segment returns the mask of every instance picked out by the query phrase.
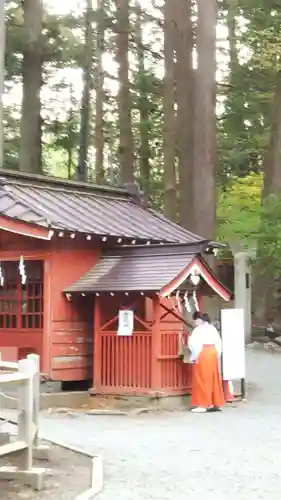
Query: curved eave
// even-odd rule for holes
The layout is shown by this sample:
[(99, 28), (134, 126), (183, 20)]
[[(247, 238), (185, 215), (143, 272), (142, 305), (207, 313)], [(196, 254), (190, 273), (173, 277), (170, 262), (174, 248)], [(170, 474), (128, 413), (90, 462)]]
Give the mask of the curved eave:
[(182, 272), (178, 274), (178, 276), (160, 290), (160, 296), (166, 297), (172, 293), (181, 286), (190, 275), (194, 271), (198, 271), (197, 272), (217, 295), (219, 295), (223, 300), (228, 301), (230, 300), (232, 295), (230, 291), (222, 284), (219, 281), (203, 259), (196, 257), (190, 262)]

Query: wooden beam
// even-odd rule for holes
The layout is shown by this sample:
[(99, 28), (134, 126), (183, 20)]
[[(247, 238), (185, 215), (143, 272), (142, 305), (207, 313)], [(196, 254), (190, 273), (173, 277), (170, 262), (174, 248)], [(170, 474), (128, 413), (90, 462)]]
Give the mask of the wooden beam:
[(27, 443), (26, 443), (23, 441), (16, 441), (14, 442), (8, 443), (4, 445), (0, 446), (0, 456), (8, 455), (11, 454), (16, 453), (23, 450), (27, 449)]
[(2, 215), (0, 218), (0, 229), (4, 231), (10, 232), (24, 236), (40, 239), (46, 240), (50, 241), (53, 235), (53, 231), (49, 229), (51, 228), (40, 226), (35, 224), (27, 223), (10, 218), (6, 217)]
[(30, 378), (28, 374), (20, 373), (5, 373), (1, 374), (0, 372), (0, 388), (2, 384), (12, 384), (10, 383), (17, 384), (21, 384)]
[(51, 358), (52, 334), (52, 329), (53, 313), (54, 303), (52, 299), (51, 282), (52, 262), (50, 256), (48, 259), (44, 259), (43, 282), (43, 327), (42, 346), (43, 348), (41, 361), (42, 365), (42, 372), (49, 376), (51, 375), (52, 365), (51, 367), (52, 356)]
[(161, 302), (161, 306), (166, 312), (171, 314), (177, 319), (181, 321), (189, 328), (193, 328), (194, 327), (190, 324), (182, 317), (174, 311), (175, 310), (170, 309), (162, 303)]
[(161, 391), (161, 363), (159, 359), (161, 355), (161, 327), (160, 322), (161, 310), (160, 299), (158, 295), (155, 295), (152, 300), (153, 300), (153, 314), (154, 322), (152, 328), (152, 337), (151, 360), (151, 379), (152, 377), (151, 386), (152, 391)]
[(10, 362), (0, 361), (0, 370), (9, 371), (10, 371), (14, 372), (18, 370), (18, 362)]

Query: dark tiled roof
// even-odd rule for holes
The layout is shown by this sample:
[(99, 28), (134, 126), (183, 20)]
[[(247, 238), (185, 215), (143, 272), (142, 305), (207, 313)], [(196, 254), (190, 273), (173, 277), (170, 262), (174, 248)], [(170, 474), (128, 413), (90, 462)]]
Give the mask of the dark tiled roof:
[(106, 252), (92, 269), (75, 283), (63, 290), (68, 293), (79, 292), (128, 291), (158, 291), (176, 277), (197, 255), (201, 253), (207, 243), (199, 245), (166, 245), (134, 247), (121, 247), (117, 249)]
[(156, 242), (201, 242), (202, 238), (190, 232), (171, 222), (161, 215), (149, 209), (145, 209), (137, 203), (126, 189), (96, 186), (90, 184), (66, 181), (60, 181), (52, 178), (19, 174), (0, 170), (0, 214), (27, 223), (31, 223), (56, 230), (94, 234), (100, 236), (108, 236), (128, 238)]

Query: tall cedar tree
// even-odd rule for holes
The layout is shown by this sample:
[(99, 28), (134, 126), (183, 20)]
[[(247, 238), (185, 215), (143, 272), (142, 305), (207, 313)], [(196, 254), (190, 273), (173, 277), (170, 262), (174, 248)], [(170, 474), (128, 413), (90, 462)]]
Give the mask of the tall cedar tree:
[(96, 34), (97, 48), (97, 59), (95, 83), (96, 95), (96, 109), (95, 132), (96, 166), (95, 164), (96, 182), (99, 184), (105, 183), (104, 154), (104, 97), (105, 99), (104, 90), (104, 73), (102, 61), (104, 52), (105, 34), (105, 9), (104, 0), (97, 0), (97, 30)]
[(93, 15), (92, 0), (86, 0), (85, 21), (85, 46), (84, 55), (83, 78), (83, 89), (81, 103), (81, 114), (80, 137), (79, 154), (77, 172), (77, 178), (82, 181), (87, 181), (88, 177), (88, 157), (91, 123), (91, 91), (92, 87), (93, 53), (93, 34), (92, 23)]
[(130, 30), (129, 9), (129, 0), (116, 0), (117, 20), (117, 31), (116, 40), (117, 50), (116, 57), (118, 64), (119, 87), (118, 98), (119, 120), (119, 146), (120, 168), (120, 177), (121, 183), (132, 183), (134, 180), (133, 142), (131, 115), (131, 110), (132, 106), (130, 89), (129, 74), (129, 34)]
[(193, 228), (193, 123), (193, 63), (192, 59), (193, 43), (193, 30), (191, 18), (191, 0), (176, 0), (174, 8), (175, 24), (176, 71), (176, 90), (177, 112), (177, 147), (179, 171), (179, 202), (180, 222), (182, 226), (188, 229)]
[(145, 73), (145, 52), (143, 40), (142, 25), (142, 11), (140, 1), (136, 0), (136, 40), (138, 60), (138, 75), (139, 97), (139, 114), (140, 120), (139, 125), (140, 147), (139, 146), (140, 166), (140, 175), (143, 187), (146, 193), (150, 194), (150, 155), (149, 132), (149, 102), (147, 90), (147, 81)]
[(25, 36), (22, 65), (23, 92), (20, 129), (20, 157), (19, 168), (21, 171), (39, 174), (42, 172), (41, 150), (41, 105), (40, 94), (42, 83), (42, 74), (43, 52), (42, 41), (43, 19), (43, 6), (41, 0), (23, 0), (24, 20), (24, 28)]
[(5, 24), (5, 6), (3, 1), (0, 7), (0, 168), (4, 168), (4, 122), (3, 124), (4, 118), (3, 101), (4, 89), (4, 78), (5, 56), (6, 37)]
[[(264, 249), (265, 243), (262, 238), (258, 240), (257, 255), (257, 263), (253, 289), (253, 307), (255, 320), (263, 324), (273, 320), (280, 326), (281, 322), (280, 303), (280, 279), (274, 279), (272, 270), (268, 260), (269, 255), (264, 255)], [(270, 138), (267, 152), (264, 163), (264, 181), (262, 197), (262, 204), (267, 203), (267, 197), (271, 195), (276, 195), (280, 200), (281, 192), (281, 175), (280, 162), (281, 140), (281, 72), (278, 72), (277, 77), (276, 88), (273, 103)], [(267, 225), (272, 223), (263, 215), (261, 223)], [(264, 232), (261, 228), (261, 235)]]
[(175, 107), (175, 72), (174, 49), (174, 36), (175, 32), (174, 19), (174, 12), (175, 6), (178, 0), (165, 1), (164, 12), (164, 60), (165, 64), (164, 85), (164, 212), (165, 216), (172, 220), (176, 220), (177, 216), (177, 201), (176, 178), (175, 158), (176, 156), (176, 130)]
[(193, 191), (194, 201), (193, 205), (194, 217), (193, 231), (205, 238), (213, 238), (215, 233), (216, 213), (216, 198), (215, 194), (216, 180), (216, 170), (215, 166), (216, 160), (216, 43), (217, 0), (197, 0), (198, 18), (196, 35), (198, 64), (195, 76), (195, 95), (194, 124), (194, 160)]

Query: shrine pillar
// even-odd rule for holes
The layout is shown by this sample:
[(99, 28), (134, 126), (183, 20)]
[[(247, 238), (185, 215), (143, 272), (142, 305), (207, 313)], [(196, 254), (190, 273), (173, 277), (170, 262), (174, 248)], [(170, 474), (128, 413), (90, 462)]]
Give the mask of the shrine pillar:
[(96, 393), (100, 393), (101, 389), (101, 329), (101, 300), (99, 296), (95, 296), (94, 303), (94, 320), (93, 343), (93, 391)]
[(161, 354), (161, 334), (160, 323), (161, 309), (160, 300), (159, 296), (155, 294), (152, 299), (153, 303), (153, 315), (152, 336), (151, 343), (152, 341), (151, 350), (151, 388), (152, 392), (161, 392), (161, 362), (160, 358)]

